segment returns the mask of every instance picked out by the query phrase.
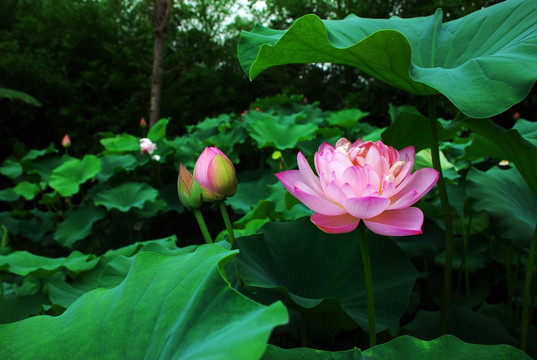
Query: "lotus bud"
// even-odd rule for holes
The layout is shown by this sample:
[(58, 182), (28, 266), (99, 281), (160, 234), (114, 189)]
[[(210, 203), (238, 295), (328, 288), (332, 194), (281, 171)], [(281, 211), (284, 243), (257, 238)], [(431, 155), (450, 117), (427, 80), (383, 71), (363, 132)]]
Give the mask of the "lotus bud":
[(145, 129), (147, 127), (147, 123), (145, 119), (142, 117), (140, 121), (140, 127)]
[(65, 134), (63, 138), (61, 143), (64, 148), (69, 148), (71, 146), (71, 142), (69, 137), (68, 134)]
[(232, 163), (225, 154), (216, 147), (206, 147), (197, 160), (194, 171), (194, 176), (196, 180), (203, 189), (203, 201), (218, 201), (235, 194), (237, 186), (237, 179), (235, 169)]
[(189, 210), (195, 210), (201, 208), (203, 203), (202, 196), (202, 190), (200, 186), (189, 171), (181, 163), (178, 177), (177, 185), (177, 189), (180, 202)]

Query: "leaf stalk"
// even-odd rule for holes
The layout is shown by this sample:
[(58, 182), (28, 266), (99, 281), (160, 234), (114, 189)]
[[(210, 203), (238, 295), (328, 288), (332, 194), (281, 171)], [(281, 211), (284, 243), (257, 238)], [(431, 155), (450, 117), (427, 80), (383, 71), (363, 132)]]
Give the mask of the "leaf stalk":
[(359, 237), (362, 261), (363, 263), (364, 274), (366, 286), (366, 293), (368, 317), (369, 333), (369, 347), (372, 347), (376, 345), (376, 323), (375, 319), (374, 296), (372, 272), (371, 263), (369, 255), (366, 232), (366, 227), (363, 221), (360, 221), (358, 228)]
[(447, 326), (447, 316), (450, 304), (452, 285), (452, 268), (454, 251), (453, 232), (453, 222), (445, 182), (442, 172), (440, 157), (438, 134), (437, 103), (437, 96), (430, 96), (428, 106), (430, 125), (431, 151), (433, 168), (439, 172), (439, 177), (437, 182), (437, 186), (444, 218), (446, 248), (445, 255), (444, 283), (440, 319), (440, 335), (446, 334)]

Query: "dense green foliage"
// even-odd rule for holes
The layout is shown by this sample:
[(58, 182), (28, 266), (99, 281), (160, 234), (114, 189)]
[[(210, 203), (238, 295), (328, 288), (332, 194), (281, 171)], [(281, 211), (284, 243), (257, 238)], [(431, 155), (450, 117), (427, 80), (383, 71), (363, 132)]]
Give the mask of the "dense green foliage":
[[(89, 337), (94, 326), (111, 327), (102, 313), (91, 311), (96, 302), (108, 303), (118, 295), (118, 283), (127, 295), (131, 282), (145, 286), (136, 271), (150, 271), (148, 261), (157, 269), (172, 266), (167, 257), (195, 256), (194, 264), (206, 258), (196, 244), (203, 242), (192, 216), (178, 203), (175, 187), (179, 160), (192, 170), (197, 155), (207, 144), (221, 147), (236, 164), (239, 182), (237, 193), (226, 201), (231, 208), (239, 252), (219, 255), (234, 258), (229, 266), (219, 265), (233, 286), (258, 303), (269, 305), (278, 299), (287, 306), (291, 322), (276, 329), (269, 342), (284, 348), (304, 345), (327, 350), (347, 350), (357, 345), (365, 350), (364, 335), (367, 322), (358, 249), (355, 232), (338, 236), (322, 234), (304, 217), (312, 213), (290, 197), (272, 174), (296, 166), (296, 148), (310, 158), (322, 141), (333, 142), (340, 137), (380, 139), (401, 148), (414, 136), (410, 120), (424, 116), (411, 107), (390, 108), (391, 126), (379, 129), (365, 122), (369, 114), (356, 110), (322, 111), (317, 104), (304, 104), (302, 96), (280, 96), (255, 102), (244, 115), (222, 114), (189, 127), (186, 135), (179, 137), (167, 134), (168, 119), (163, 119), (147, 134), (158, 146), (159, 161), (139, 152), (138, 137), (128, 134), (108, 134), (100, 140), (103, 151), (79, 159), (60, 153), (51, 146), (43, 151), (32, 150), (19, 161), (5, 160), (0, 172), (11, 179), (11, 186), (1, 191), (2, 201), (10, 204), (11, 210), (2, 212), (3, 244), (0, 266), (4, 275), (3, 321), (12, 325), (0, 329), (19, 339), (18, 332), (36, 335), (35, 343), (70, 332), (79, 334), (53, 351), (70, 352), (86, 343), (77, 336)], [(532, 219), (537, 218), (536, 197), (514, 167), (498, 168), (497, 161), (512, 158), (500, 149), (492, 157), (486, 150), (483, 134), (505, 136), (501, 129), (467, 124), (476, 131), (469, 134), (464, 121), (442, 120), (441, 133), (445, 172), (456, 222), (455, 300), (448, 331), (468, 343), (516, 345), (520, 289), (529, 237), (533, 231)], [(389, 239), (369, 234), (377, 290), (378, 326), (383, 343), (399, 332), (427, 340), (435, 339), (444, 255), (441, 209), (436, 192), (419, 202), (427, 218), (422, 236)], [(522, 137), (511, 139), (513, 149), (537, 142), (535, 123), (520, 119), (511, 133)], [(158, 313), (142, 312), (129, 304), (137, 298), (125, 295), (111, 317), (157, 316), (161, 305), (151, 307)], [(107, 343), (128, 344), (133, 354), (146, 349), (143, 341), (127, 334), (106, 337)], [(281, 310), (272, 307), (257, 325), (264, 330), (285, 322)], [(212, 206), (205, 206), (203, 210), (213, 235), (225, 227)], [(425, 142), (416, 142), (416, 167), (430, 166), (430, 155)], [(230, 326), (242, 326), (243, 311), (256, 311), (246, 303), (232, 306), (238, 312)], [(67, 325), (89, 310), (93, 315), (82, 331)], [(466, 345), (452, 343), (429, 349), (441, 355), (445, 351), (463, 350)], [(510, 348), (490, 348), (492, 359), (507, 350), (506, 356), (523, 356)], [(290, 129), (280, 133), (263, 130), (264, 122)], [(509, 179), (500, 193), (496, 182), (483, 179), (489, 176)], [(416, 351), (424, 345), (410, 341), (397, 351)], [(219, 314), (211, 311), (212, 316), (198, 326), (206, 332)], [(260, 329), (256, 351), (263, 351), (267, 333)], [(18, 322), (30, 315), (41, 314), (60, 315), (59, 319), (38, 317)], [(160, 275), (159, 291), (174, 287)], [(181, 347), (159, 347), (159, 352), (180, 351)], [(307, 343), (300, 341), (301, 321), (307, 335)], [(271, 347), (265, 356), (280, 356), (278, 348)], [(349, 352), (323, 354), (347, 359)], [(154, 305), (161, 298), (150, 296), (143, 301)], [(65, 255), (59, 258), (36, 256), (24, 249), (43, 255)], [(237, 331), (225, 335), (231, 345), (234, 341)], [(471, 347), (464, 351), (481, 352), (485, 349)], [(70, 178), (67, 188), (61, 180), (64, 175)], [(420, 137), (428, 138), (429, 132), (424, 128)], [(92, 346), (103, 346), (99, 337)], [(505, 211), (522, 206), (523, 211)], [(47, 336), (38, 329), (47, 326)], [(147, 252), (161, 254), (153, 259)], [(192, 286), (206, 287), (193, 280)], [(226, 239), (224, 231), (216, 238)]]

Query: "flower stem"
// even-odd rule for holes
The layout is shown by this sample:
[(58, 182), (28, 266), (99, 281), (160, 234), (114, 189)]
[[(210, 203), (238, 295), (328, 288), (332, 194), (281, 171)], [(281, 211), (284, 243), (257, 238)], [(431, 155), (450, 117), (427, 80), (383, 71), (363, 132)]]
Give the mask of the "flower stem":
[(521, 335), (520, 346), (521, 350), (526, 351), (527, 349), (528, 335), (530, 324), (530, 314), (531, 308), (530, 304), (532, 295), (531, 287), (532, 283), (532, 278), (534, 270), (536, 257), (537, 253), (537, 225), (536, 227), (530, 249), (527, 265), (524, 287), (523, 303), (522, 314)]
[(230, 241), (230, 244), (233, 245), (235, 240), (233, 229), (228, 213), (225, 206), (224, 201), (219, 201), (219, 206), (225, 223), (226, 229), (227, 229)]
[(366, 294), (368, 315), (369, 333), (369, 346), (372, 347), (376, 345), (376, 327), (375, 318), (374, 299), (373, 282), (371, 264), (368, 248), (366, 233), (366, 228), (364, 222), (360, 221), (358, 228), (361, 251), (366, 287)]
[(445, 227), (446, 253), (445, 260), (443, 298), (442, 302), (440, 320), (440, 335), (445, 334), (447, 326), (447, 316), (450, 303), (452, 282), (452, 267), (454, 250), (453, 235), (453, 226), (450, 207), (440, 162), (439, 144), (437, 127), (438, 125), (436, 104), (437, 100), (436, 96), (429, 96), (429, 113), (431, 140), (431, 152), (433, 168), (439, 172), (439, 177), (437, 183), (437, 187), (443, 212)]
[(207, 227), (200, 210), (196, 208), (193, 212), (199, 225), (200, 229), (205, 240), (207, 244), (209, 244), (213, 243), (213, 241), (211, 237)]

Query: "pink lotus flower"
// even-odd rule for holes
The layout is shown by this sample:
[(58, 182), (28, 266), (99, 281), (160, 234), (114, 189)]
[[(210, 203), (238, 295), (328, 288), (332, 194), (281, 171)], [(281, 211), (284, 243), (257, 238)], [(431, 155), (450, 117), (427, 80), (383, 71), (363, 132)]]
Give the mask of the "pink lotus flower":
[(139, 140), (140, 144), (140, 148), (142, 153), (146, 153), (150, 155), (154, 154), (153, 153), (157, 148), (156, 144), (153, 143), (150, 139), (146, 138), (143, 138)]
[(302, 152), (297, 156), (299, 170), (282, 171), (276, 175), (288, 191), (305, 205), (315, 212), (311, 217), (311, 221), (325, 233), (345, 233), (355, 230), (361, 218), (369, 229), (378, 234), (390, 236), (400, 236), (420, 234), (423, 221), (423, 214), (420, 209), (411, 206), (427, 193), (436, 183), (439, 173), (431, 168), (424, 168), (411, 173), (414, 165), (415, 153), (414, 147), (410, 146), (398, 151), (380, 141), (374, 142), (358, 139), (354, 144), (344, 138), (338, 140), (335, 147), (326, 143), (322, 144), (314, 158), (315, 166), (318, 176), (314, 174)]
[(237, 186), (237, 181), (235, 169), (233, 165), (226, 155), (216, 147), (206, 147), (199, 157), (195, 165), (194, 172), (194, 177), (202, 188), (204, 201), (218, 201), (224, 198), (235, 194)]
[(68, 134), (65, 134), (63, 138), (61, 143), (62, 147), (67, 148), (69, 148), (71, 146), (71, 142), (69, 137)]

